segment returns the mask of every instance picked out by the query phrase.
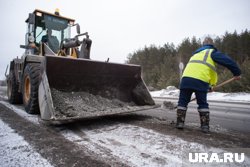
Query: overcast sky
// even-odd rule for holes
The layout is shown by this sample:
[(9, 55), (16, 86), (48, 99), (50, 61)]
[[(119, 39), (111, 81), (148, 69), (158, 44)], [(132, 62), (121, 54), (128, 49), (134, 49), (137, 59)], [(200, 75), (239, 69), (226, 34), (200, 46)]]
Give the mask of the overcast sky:
[(168, 42), (172, 42), (177, 46), (184, 38), (194, 36), (199, 37), (203, 37), (208, 34), (215, 36), (222, 36), (226, 31), (231, 32), (235, 31), (240, 32), (246, 29), (250, 30), (250, 0), (167, 0), (0, 0), (0, 15), (1, 19), (0, 44), (0, 54), (1, 58), (0, 65), (0, 79), (5, 79), (4, 74), (7, 64), (14, 58), (23, 54), (24, 50), (19, 48), (19, 44), (24, 44), (24, 40), (26, 29), (25, 21), (28, 17), (28, 13), (32, 13), (35, 9), (39, 9), (54, 13), (56, 8), (60, 8), (60, 14), (75, 19), (81, 26), (81, 32), (89, 32), (92, 42), (91, 59), (105, 61), (108, 57), (113, 62), (124, 63), (127, 58), (128, 54), (146, 46), (153, 44), (160, 46)]

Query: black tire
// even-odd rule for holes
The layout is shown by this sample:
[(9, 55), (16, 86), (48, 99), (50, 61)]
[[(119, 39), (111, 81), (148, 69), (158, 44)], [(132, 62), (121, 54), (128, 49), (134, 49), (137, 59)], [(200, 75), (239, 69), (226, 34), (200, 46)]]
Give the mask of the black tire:
[(39, 114), (40, 110), (39, 111), (38, 94), (38, 90), (40, 79), (40, 64), (36, 64), (32, 63), (34, 64), (27, 64), (24, 71), (23, 78), (23, 86), (22, 84), (23, 90), (23, 102), (26, 112), (30, 114)]
[(18, 91), (19, 85), (17, 81), (15, 76), (14, 71), (11, 71), (8, 77), (7, 84), (7, 93), (8, 101), (12, 104), (21, 104), (22, 102), (22, 94), (19, 92)]

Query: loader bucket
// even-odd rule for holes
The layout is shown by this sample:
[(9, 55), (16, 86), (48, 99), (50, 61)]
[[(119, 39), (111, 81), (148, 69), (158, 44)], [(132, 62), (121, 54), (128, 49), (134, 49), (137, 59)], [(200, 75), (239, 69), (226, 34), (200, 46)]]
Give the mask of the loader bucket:
[(74, 120), (93, 117), (117, 114), (130, 112), (154, 108), (156, 107), (154, 102), (147, 89), (144, 82), (141, 77), (141, 67), (136, 65), (129, 65), (103, 62), (84, 59), (75, 59), (63, 57), (51, 56), (45, 56), (43, 61), (41, 64), (41, 81), (39, 87), (39, 102), (41, 117), (43, 120), (54, 121), (61, 121)]

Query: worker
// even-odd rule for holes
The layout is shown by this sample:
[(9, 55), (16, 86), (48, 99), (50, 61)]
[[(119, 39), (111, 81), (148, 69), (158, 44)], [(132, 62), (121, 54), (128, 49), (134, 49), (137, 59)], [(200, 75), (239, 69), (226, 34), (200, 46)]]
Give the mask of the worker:
[(231, 71), (237, 81), (240, 79), (241, 71), (235, 61), (228, 56), (222, 53), (216, 49), (213, 45), (213, 39), (210, 37), (206, 37), (203, 42), (203, 46), (195, 51), (189, 61), (183, 73), (180, 85), (180, 91), (177, 109), (177, 119), (176, 128), (180, 129), (184, 129), (184, 123), (188, 104), (190, 101), (192, 93), (195, 93), (196, 98), (198, 106), (198, 110), (200, 117), (201, 128), (202, 132), (207, 133), (209, 132), (209, 106), (207, 102), (207, 96), (208, 90), (212, 90), (211, 88), (216, 85), (217, 81), (216, 64), (217, 63), (225, 67)]
[(57, 53), (59, 49), (59, 42), (57, 38), (57, 37), (52, 35), (52, 30), (50, 29), (48, 29), (46, 35), (42, 36), (41, 42), (47, 43), (47, 44), (54, 53)]

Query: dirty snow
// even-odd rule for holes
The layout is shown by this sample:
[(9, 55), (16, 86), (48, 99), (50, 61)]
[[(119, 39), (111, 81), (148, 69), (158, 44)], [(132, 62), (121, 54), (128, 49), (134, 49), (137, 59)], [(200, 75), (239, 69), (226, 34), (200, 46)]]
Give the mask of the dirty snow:
[[(93, 117), (103, 115), (108, 115), (120, 113), (130, 112), (136, 110), (140, 110), (148, 108), (153, 108), (150, 106), (138, 106), (133, 102), (126, 102), (122, 100), (120, 100), (114, 97), (113, 99), (106, 98), (99, 95), (94, 95), (90, 93), (82, 91), (78, 92), (69, 92), (61, 91), (53, 88), (51, 89), (51, 93), (53, 100), (53, 105), (55, 109), (55, 117), (61, 119), (69, 117), (74, 118), (89, 117)], [(104, 92), (110, 95), (108, 96), (113, 96), (112, 92), (108, 91)]]
[[(7, 107), (8, 108), (12, 110), (20, 116), (25, 118), (31, 122), (37, 124), (39, 124), (39, 119), (40, 119), (38, 115), (33, 115), (29, 114), (24, 111), (24, 107), (21, 105), (13, 105), (8, 102), (7, 103), (7, 99), (8, 97), (4, 94), (5, 95), (1, 94), (0, 95), (0, 97), (4, 99), (6, 101), (0, 101), (0, 103)], [(0, 86), (0, 93), (4, 90), (6, 91), (7, 89), (7, 87), (4, 87)]]
[[(214, 92), (210, 92), (212, 93), (208, 93), (208, 100), (223, 101), (243, 102), (250, 102), (250, 93), (241, 92), (235, 93), (230, 93)], [(174, 98), (178, 98), (179, 96), (179, 89), (173, 86), (169, 86), (165, 89), (163, 89), (158, 91), (154, 91), (150, 92), (151, 96), (154, 97), (159, 97)], [(194, 95), (193, 96), (194, 98)]]
[[(201, 144), (193, 142), (189, 142), (177, 137), (168, 135), (164, 135), (151, 130), (131, 125), (125, 124), (116, 124), (118, 125), (99, 127), (94, 127), (91, 129), (81, 129), (83, 135), (80, 136), (68, 130), (65, 130), (61, 132), (67, 139), (73, 141), (90, 149), (103, 156), (107, 155), (104, 150), (108, 150), (108, 154), (112, 155), (113, 157), (117, 157), (130, 166), (146, 167), (169, 166), (184, 166), (191, 165), (187, 162), (188, 158), (188, 152), (212, 152), (221, 153), (225, 152), (224, 150), (212, 147), (207, 147)], [(250, 163), (250, 159), (246, 156), (245, 161), (246, 163)], [(228, 166), (228, 164), (217, 164), (220, 166)]]
[(3, 167), (19, 166), (20, 167), (34, 167), (34, 166), (38, 167), (42, 167), (46, 166), (47, 167), (51, 167), (52, 165), (38, 153), (24, 140), (22, 136), (18, 135), (17, 133), (1, 120), (0, 121), (0, 166)]
[(26, 119), (35, 124), (39, 124), (39, 121), (40, 119), (38, 115), (33, 115), (29, 114), (22, 109), (23, 108), (22, 106), (12, 105), (9, 103), (4, 101), (0, 101), (1, 105), (2, 104), (8, 108), (12, 110), (20, 116)]

